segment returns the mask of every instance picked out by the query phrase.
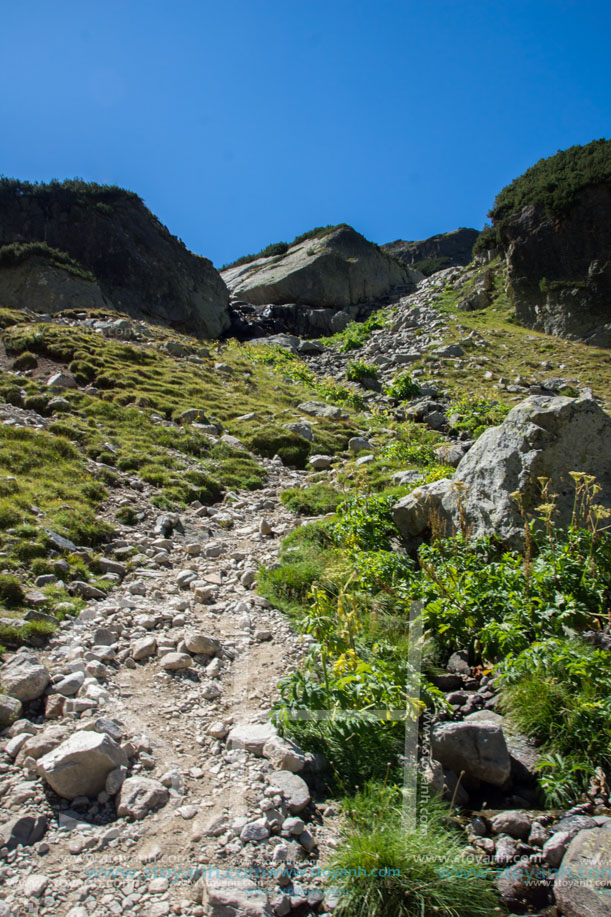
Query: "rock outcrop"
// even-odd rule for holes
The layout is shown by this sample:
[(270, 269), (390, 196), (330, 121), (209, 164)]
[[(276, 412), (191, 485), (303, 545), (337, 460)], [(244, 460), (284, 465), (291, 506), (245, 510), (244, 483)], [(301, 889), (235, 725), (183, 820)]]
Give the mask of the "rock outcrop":
[(293, 303), (316, 307), (329, 307), (336, 310), (360, 304), (372, 304), (387, 296), (393, 291), (406, 291), (420, 275), (412, 272), (350, 227), (344, 225), (335, 228), (325, 236), (310, 238), (293, 245), (283, 254), (262, 258), (224, 270), (222, 275), (235, 300), (241, 300), (253, 305)]
[(598, 346), (611, 347), (611, 263), (608, 258), (611, 247), (611, 185), (600, 185), (583, 189), (567, 212), (558, 217), (550, 215), (540, 204), (526, 206), (503, 224), (501, 236), (506, 255), (510, 291), (517, 317), (522, 323), (537, 330), (561, 336), (582, 339)]
[[(103, 297), (115, 308), (136, 317), (147, 317), (204, 337), (216, 337), (229, 328), (228, 292), (220, 276), (209, 260), (189, 252), (181, 241), (172, 235), (148, 209), (137, 195), (118, 188), (94, 185), (78, 181), (37, 185), (5, 179), (0, 182), (0, 247), (35, 243), (42, 243), (67, 254), (94, 275)], [(46, 267), (43, 272), (47, 283), (67, 296), (64, 279), (50, 278)], [(11, 276), (3, 282), (16, 287), (16, 295), (24, 295), (24, 281), (22, 276)], [(93, 285), (83, 290), (86, 305), (98, 298)], [(10, 259), (0, 259), (5, 266)], [(50, 312), (58, 309), (51, 304)]]
[(611, 474), (607, 457), (611, 449), (611, 418), (590, 398), (532, 396), (514, 408), (500, 426), (485, 431), (461, 461), (453, 478), (435, 482), (418, 488), (395, 504), (394, 520), (408, 544), (424, 538), (434, 518), (449, 529), (465, 527), (471, 536), (495, 535), (510, 546), (519, 547), (523, 541), (524, 524), (519, 505), (513, 494), (519, 490), (525, 510), (531, 513), (540, 502), (540, 478), (550, 478), (552, 492), (557, 494), (554, 522), (561, 526), (570, 522), (576, 488), (570, 472), (583, 472), (595, 476), (602, 489), (596, 500), (606, 506), (611, 506)]
[(89, 279), (74, 273), (68, 267), (57, 264), (52, 259), (39, 255), (33, 255), (24, 259), (18, 264), (7, 266), (0, 265), (0, 302), (19, 309), (28, 309), (39, 314), (53, 314), (66, 309), (107, 309), (113, 306), (104, 296), (99, 286), (93, 278)]
[(398, 240), (379, 246), (385, 251), (393, 255), (409, 267), (420, 270), (429, 275), (439, 270), (455, 266), (464, 266), (471, 263), (473, 246), (479, 235), (478, 230), (462, 227), (450, 232), (436, 235), (424, 240), (416, 241)]

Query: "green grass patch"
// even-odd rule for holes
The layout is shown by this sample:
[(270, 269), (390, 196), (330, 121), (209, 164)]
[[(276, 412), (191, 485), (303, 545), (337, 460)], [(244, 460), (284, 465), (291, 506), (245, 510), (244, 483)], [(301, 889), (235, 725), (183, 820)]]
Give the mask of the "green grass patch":
[(333, 874), (329, 883), (340, 890), (338, 908), (333, 912), (343, 917), (431, 917), (438, 914), (447, 917), (489, 917), (498, 912), (498, 899), (493, 888), (494, 870), (485, 867), (475, 868), (459, 832), (448, 825), (447, 811), (433, 800), (422, 814), (420, 824), (403, 822), (401, 791), (396, 787), (377, 784), (369, 784), (346, 804), (347, 820), (344, 843), (326, 864)]
[(301, 515), (316, 516), (335, 512), (342, 499), (342, 495), (336, 488), (324, 483), (318, 483), (302, 488), (291, 488), (282, 492), (281, 500), (288, 509)]

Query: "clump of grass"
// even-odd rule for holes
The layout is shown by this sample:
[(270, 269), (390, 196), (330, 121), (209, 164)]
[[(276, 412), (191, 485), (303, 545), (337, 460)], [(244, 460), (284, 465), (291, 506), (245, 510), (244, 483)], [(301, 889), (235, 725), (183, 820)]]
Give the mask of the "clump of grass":
[(25, 371), (33, 369), (37, 367), (38, 363), (36, 355), (30, 352), (25, 351), (16, 358), (13, 363), (13, 369), (17, 371)]
[(332, 875), (330, 882), (339, 892), (336, 914), (342, 917), (430, 917), (438, 913), (451, 917), (490, 917), (498, 911), (498, 899), (493, 889), (492, 870), (473, 864), (459, 834), (448, 826), (447, 814), (439, 803), (432, 801), (419, 824), (405, 824), (402, 819), (401, 795), (398, 788), (369, 783), (346, 807), (349, 820), (344, 843), (327, 863)]
[(304, 488), (291, 488), (282, 492), (281, 499), (287, 508), (301, 515), (316, 516), (334, 512), (342, 498), (340, 492), (329, 484), (318, 483)]
[(608, 771), (611, 766), (611, 749), (609, 743), (611, 732), (611, 661), (607, 652), (585, 645), (577, 639), (548, 638), (534, 643), (516, 656), (510, 656), (503, 664), (502, 708), (522, 731), (535, 740), (542, 750), (542, 785), (549, 804), (568, 802), (586, 789), (596, 768), (601, 767)]
[(16, 577), (2, 573), (0, 576), (0, 602), (8, 608), (21, 606), (25, 600), (25, 594), (22, 585)]
[(326, 570), (337, 557), (337, 552), (332, 540), (329, 525), (325, 522), (312, 522), (297, 529), (284, 540), (280, 556), (280, 565), (275, 568), (262, 568), (258, 575), (258, 592), (291, 616), (300, 616), (301, 608), (307, 597), (313, 582), (326, 580)]

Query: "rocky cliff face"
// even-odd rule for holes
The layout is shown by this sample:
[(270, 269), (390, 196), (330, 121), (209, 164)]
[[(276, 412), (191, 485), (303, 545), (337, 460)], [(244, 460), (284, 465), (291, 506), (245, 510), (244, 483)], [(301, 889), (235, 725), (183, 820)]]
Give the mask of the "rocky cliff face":
[(525, 325), (552, 334), (582, 339), (599, 346), (611, 347), (611, 184), (603, 184), (582, 189), (570, 208), (560, 216), (552, 216), (540, 205), (528, 205), (502, 224), (501, 241), (506, 254), (510, 290), (518, 319)]
[(36, 254), (14, 265), (6, 266), (0, 265), (0, 303), (20, 309), (27, 309), (40, 314), (54, 314), (65, 309), (77, 308), (82, 309), (107, 309), (112, 306), (105, 298), (95, 280), (76, 275), (66, 267), (56, 263), (51, 259)]
[(291, 246), (285, 254), (258, 259), (247, 264), (226, 269), (222, 275), (235, 300), (241, 300), (253, 305), (294, 303), (318, 307), (328, 307), (339, 309), (364, 303), (374, 303), (395, 291), (407, 291), (420, 276), (402, 265), (350, 227), (340, 226), (321, 238), (311, 238)]
[[(106, 300), (116, 308), (137, 317), (147, 317), (203, 337), (217, 337), (229, 327), (228, 292), (219, 274), (208, 259), (194, 255), (160, 223), (136, 195), (117, 189), (77, 182), (36, 185), (5, 180), (0, 183), (0, 246), (23, 242), (43, 242), (70, 255), (94, 275)], [(6, 281), (9, 285), (20, 282), (14, 278)]]
[(419, 241), (410, 241), (398, 240), (380, 246), (383, 250), (393, 255), (407, 265), (422, 271), (429, 275), (439, 270), (454, 266), (466, 266), (472, 259), (472, 252), (473, 246), (479, 234), (478, 230), (467, 228), (460, 228), (451, 232), (436, 235), (428, 239)]

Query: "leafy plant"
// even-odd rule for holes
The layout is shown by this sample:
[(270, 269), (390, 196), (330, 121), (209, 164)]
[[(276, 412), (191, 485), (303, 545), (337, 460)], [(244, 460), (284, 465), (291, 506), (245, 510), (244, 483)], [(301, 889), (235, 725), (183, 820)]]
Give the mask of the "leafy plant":
[(414, 381), (409, 373), (406, 372), (395, 377), (391, 384), (385, 388), (384, 392), (388, 397), (397, 402), (403, 402), (419, 396), (421, 392), (419, 385)]
[(608, 770), (611, 765), (611, 657), (609, 653), (586, 645), (576, 639), (549, 638), (535, 643), (517, 655), (510, 654), (501, 667), (504, 688), (502, 698), (503, 708), (520, 729), (533, 738), (548, 753), (541, 764), (544, 789), (549, 802), (563, 798), (575, 798), (576, 790), (584, 791), (597, 766)]
[(390, 548), (390, 539), (398, 534), (391, 512), (396, 499), (392, 494), (368, 495), (355, 494), (348, 497), (337, 509), (338, 519), (333, 528), (336, 544), (373, 550)]
[(367, 379), (376, 380), (378, 372), (378, 368), (362, 361), (353, 361), (348, 364), (346, 372), (346, 378), (350, 381), (360, 383)]
[(448, 410), (448, 417), (452, 419), (452, 425), (454, 429), (466, 433), (474, 438), (478, 438), (485, 430), (491, 427), (500, 425), (509, 412), (510, 408), (497, 402), (486, 399), (476, 399), (465, 397), (454, 403)]

